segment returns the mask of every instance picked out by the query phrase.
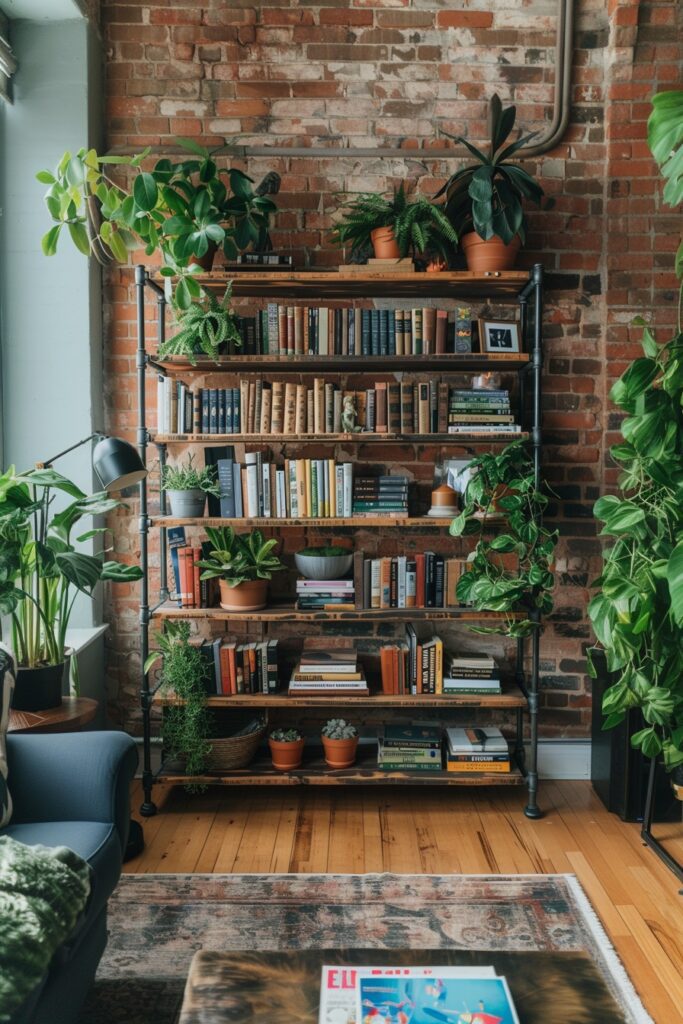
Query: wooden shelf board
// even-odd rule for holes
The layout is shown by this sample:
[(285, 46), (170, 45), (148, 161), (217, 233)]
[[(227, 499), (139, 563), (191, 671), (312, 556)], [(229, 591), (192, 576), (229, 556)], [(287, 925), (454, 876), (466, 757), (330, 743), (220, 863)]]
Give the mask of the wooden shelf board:
[(151, 613), (153, 617), (165, 619), (205, 619), (219, 621), (285, 622), (296, 621), (368, 621), (455, 620), (469, 622), (519, 620), (525, 616), (520, 612), (504, 614), (490, 611), (477, 611), (467, 608), (350, 609), (339, 611), (298, 611), (291, 605), (275, 605), (260, 611), (246, 612), (227, 611), (220, 608), (206, 608), (202, 609), (178, 607), (175, 603), (165, 602)]
[(343, 527), (366, 528), (392, 527), (411, 528), (423, 527), (448, 528), (452, 520), (452, 516), (444, 517), (419, 516), (395, 518), (389, 516), (349, 517), (329, 517), (325, 518), (309, 517), (288, 518), (256, 517), (227, 518), (213, 517), (183, 518), (168, 516), (152, 516), (151, 524), (158, 527), (197, 526), (218, 527), (231, 524), (239, 528), (264, 528), (277, 529), (283, 527), (293, 527), (338, 528)]
[(450, 773), (444, 770), (435, 771), (385, 770), (379, 769), (376, 764), (376, 753), (374, 746), (366, 753), (359, 752), (357, 764), (347, 769), (330, 770), (321, 757), (305, 757), (301, 768), (286, 772), (280, 772), (273, 768), (270, 758), (267, 754), (260, 754), (247, 768), (212, 772), (191, 777), (172, 769), (167, 772), (163, 768), (156, 777), (159, 782), (180, 784), (233, 785), (371, 785), (375, 784), (452, 785), (486, 786), (495, 785), (523, 785), (525, 780), (519, 768), (515, 768), (509, 773)]
[(514, 441), (527, 439), (530, 435), (526, 432), (511, 434), (486, 433), (448, 434), (415, 434), (405, 435), (368, 433), (350, 434), (159, 434), (151, 434), (151, 441), (161, 444), (185, 443), (220, 444), (254, 443), (265, 444), (269, 443), (310, 444), (346, 444), (387, 443), (412, 444), (469, 444), (475, 442), (510, 443)]
[(400, 356), (296, 355), (236, 355), (220, 357), (217, 361), (199, 357), (193, 366), (188, 360), (177, 357), (166, 359), (156, 363), (168, 373), (196, 374), (261, 372), (270, 369), (276, 371), (295, 371), (301, 373), (327, 371), (348, 375), (372, 370), (391, 374), (402, 370), (428, 373), (437, 370), (446, 370), (455, 373), (466, 373), (475, 370), (487, 370), (512, 371), (528, 366), (530, 357), (525, 353), (462, 353), (456, 354), (404, 355)]
[[(333, 694), (302, 697), (290, 696), (285, 692), (274, 694), (251, 694), (227, 696), (207, 696), (206, 703), (207, 707), (220, 708), (242, 707), (257, 708), (294, 707), (304, 708), (346, 707), (427, 708), (461, 707), (514, 708), (527, 706), (527, 699), (519, 688), (511, 685), (506, 687), (502, 694), (482, 695), (477, 694), (461, 695), (389, 695), (379, 692), (366, 696), (337, 697)], [(171, 695), (163, 695), (158, 691), (153, 700), (160, 706), (171, 706), (183, 703)]]
[(348, 272), (312, 269), (307, 270), (249, 271), (219, 270), (198, 276), (196, 280), (206, 289), (224, 290), (229, 281), (233, 282), (233, 296), (251, 296), (295, 298), (308, 296), (325, 298), (378, 297), (403, 298), (428, 296), (445, 297), (479, 297), (516, 296), (529, 280), (529, 272), (524, 270), (496, 272), (482, 274), (466, 271), (423, 272), (390, 274), (368, 268), (364, 271), (355, 270)]

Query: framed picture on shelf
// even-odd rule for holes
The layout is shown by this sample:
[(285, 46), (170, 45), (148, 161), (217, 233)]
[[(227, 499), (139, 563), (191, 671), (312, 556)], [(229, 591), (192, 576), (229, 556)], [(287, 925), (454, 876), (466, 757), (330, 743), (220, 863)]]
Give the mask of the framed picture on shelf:
[(482, 352), (495, 353), (516, 353), (520, 352), (519, 333), (519, 324), (515, 321), (499, 321), (479, 320), (479, 335)]

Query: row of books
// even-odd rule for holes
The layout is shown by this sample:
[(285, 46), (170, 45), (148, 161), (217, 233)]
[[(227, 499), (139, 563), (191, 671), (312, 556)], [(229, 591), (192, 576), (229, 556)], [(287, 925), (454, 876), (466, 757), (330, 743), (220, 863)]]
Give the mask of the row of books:
[(277, 518), (326, 518), (351, 516), (353, 509), (352, 493), (353, 475), (353, 464), (349, 462), (339, 463), (332, 459), (285, 459), (282, 467), (263, 459), (264, 452), (254, 452), (245, 454), (245, 464), (240, 463), (231, 458), (218, 460), (217, 465), (220, 494), (220, 516), (224, 518), (262, 517)]
[(354, 558), (354, 577), (357, 608), (444, 608), (457, 607), (460, 603), (457, 597), (456, 588), (461, 575), (468, 569), (468, 561), (455, 557), (449, 558), (442, 554), (429, 551), (409, 556), (380, 557), (369, 559), (356, 551)]
[(200, 546), (193, 546), (186, 543), (184, 528), (171, 528), (168, 532), (168, 544), (175, 586), (174, 596), (179, 606), (185, 608), (210, 608), (216, 603), (216, 590), (215, 581), (200, 579), (201, 571), (196, 563), (208, 554), (210, 545), (206, 542)]
[(453, 656), (448, 664), (444, 665), (444, 649), (442, 639), (436, 635), (422, 637), (412, 623), (406, 626), (406, 638), (402, 641), (383, 645), (380, 651), (381, 684), (383, 694), (407, 695), (493, 695), (502, 693), (500, 674), (494, 659), (484, 655)]
[(355, 426), (367, 432), (394, 434), (469, 432), (499, 430), (511, 433), (519, 432), (522, 428), (514, 423), (508, 391), (461, 390), (450, 387), (447, 381), (402, 382), (376, 382), (373, 387), (362, 390), (346, 390), (323, 378), (315, 378), (312, 387), (293, 381), (275, 381), (270, 384), (261, 379), (241, 380), (238, 386), (227, 388), (193, 388), (172, 378), (159, 376), (157, 395), (157, 429), (160, 434), (177, 433), (212, 435), (257, 434), (264, 435), (306, 435), (344, 432), (342, 414), (346, 403), (352, 402), (355, 410)]
[(201, 650), (207, 661), (206, 687), (207, 693), (228, 696), (240, 694), (270, 694), (278, 692), (279, 687), (278, 666), (278, 643), (276, 639), (266, 641), (245, 643), (229, 642), (220, 637), (204, 642), (201, 646)]
[[(236, 323), (241, 340), (240, 353), (247, 355), (350, 355), (384, 356), (459, 353), (472, 352), (472, 308), (466, 307), (448, 310), (431, 307), (374, 309), (356, 307), (310, 306), (269, 303), (266, 307), (248, 315), (237, 316)], [(237, 351), (236, 343), (232, 342), (225, 346), (224, 354), (231, 355)]]
[(361, 476), (353, 478), (353, 495), (352, 510), (354, 516), (390, 515), (397, 517), (408, 516), (409, 482), (408, 477), (399, 475), (381, 475), (373, 477)]
[(512, 768), (508, 744), (500, 729), (493, 727), (450, 727), (443, 730), (438, 726), (418, 725), (386, 725), (378, 738), (377, 761), (379, 767), (385, 770), (436, 771), (445, 769), (449, 772), (462, 774), (487, 772), (500, 773), (509, 773)]
[(289, 694), (295, 696), (309, 695), (350, 696), (364, 696), (370, 694), (362, 666), (359, 665), (357, 651), (355, 645), (350, 643), (340, 646), (330, 647), (317, 638), (307, 638), (304, 642), (300, 658), (292, 673), (288, 690)]

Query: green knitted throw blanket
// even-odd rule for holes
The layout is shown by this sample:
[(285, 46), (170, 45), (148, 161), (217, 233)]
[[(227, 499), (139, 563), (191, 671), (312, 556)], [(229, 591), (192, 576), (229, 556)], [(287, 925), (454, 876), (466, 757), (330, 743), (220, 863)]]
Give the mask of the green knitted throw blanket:
[(0, 838), (0, 1022), (7, 1022), (42, 980), (56, 951), (69, 936), (85, 906), (90, 892), (90, 869), (86, 861), (66, 847), (27, 846), (5, 836)]

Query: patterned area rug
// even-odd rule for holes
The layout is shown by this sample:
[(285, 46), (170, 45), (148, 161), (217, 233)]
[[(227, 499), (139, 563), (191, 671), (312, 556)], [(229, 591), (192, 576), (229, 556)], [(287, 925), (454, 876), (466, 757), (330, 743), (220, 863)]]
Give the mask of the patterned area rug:
[[(621, 1013), (600, 1020), (600, 1024), (651, 1024), (593, 910), (573, 875), (491, 876), (424, 876), (380, 874), (370, 875), (124, 875), (110, 903), (109, 940), (94, 988), (78, 1024), (174, 1024), (181, 1004), (184, 983), (193, 954), (197, 949), (263, 951), (338, 948), (447, 949), (504, 954), (585, 954), (595, 966)], [(588, 1011), (574, 1023), (596, 1020)]]

